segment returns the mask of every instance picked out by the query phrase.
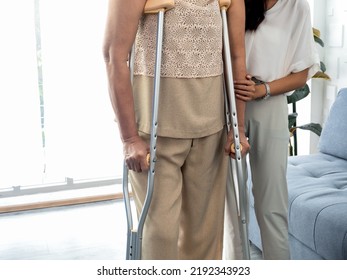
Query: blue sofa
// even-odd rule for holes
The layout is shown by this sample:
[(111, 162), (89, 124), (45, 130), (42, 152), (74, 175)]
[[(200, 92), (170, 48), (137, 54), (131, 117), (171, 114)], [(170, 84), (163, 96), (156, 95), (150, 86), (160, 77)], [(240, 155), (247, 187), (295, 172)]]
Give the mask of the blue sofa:
[[(287, 176), (289, 196), (289, 240), (292, 259), (333, 260), (347, 259), (347, 87), (340, 90), (338, 95), (331, 109), (327, 120), (323, 128), (318, 147), (319, 152), (315, 154), (289, 157)], [(249, 238), (251, 242), (261, 249), (261, 240), (258, 225), (255, 217), (253, 199), (250, 194)]]

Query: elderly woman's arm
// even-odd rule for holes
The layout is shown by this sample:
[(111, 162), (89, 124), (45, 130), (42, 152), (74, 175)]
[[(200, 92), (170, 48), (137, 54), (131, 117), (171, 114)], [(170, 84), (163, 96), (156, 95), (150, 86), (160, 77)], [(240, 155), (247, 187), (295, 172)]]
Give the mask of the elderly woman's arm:
[[(234, 80), (241, 80), (246, 78), (247, 71), (246, 71), (245, 48), (245, 9), (244, 0), (233, 0), (228, 10), (228, 25), (230, 45), (232, 64), (233, 76)], [(238, 125), (240, 136), (240, 141), (242, 145), (242, 155), (244, 156), (249, 150), (249, 144), (247, 139), (245, 135), (244, 123), (245, 105), (246, 103), (240, 99), (236, 99), (236, 103), (238, 119)], [(230, 146), (233, 141), (233, 133), (231, 132), (228, 136), (227, 142), (225, 148), (225, 153), (233, 155), (231, 152)]]
[(146, 1), (144, 0), (109, 0), (108, 12), (105, 33), (103, 49), (103, 54), (106, 65), (109, 87), (109, 94), (113, 109), (115, 114), (123, 144), (124, 155), (129, 169), (139, 172), (149, 169), (146, 159), (148, 151), (148, 145), (142, 141), (138, 134), (135, 118), (134, 105), (128, 60), (129, 53), (132, 47), (135, 38), (139, 20), (142, 15)]

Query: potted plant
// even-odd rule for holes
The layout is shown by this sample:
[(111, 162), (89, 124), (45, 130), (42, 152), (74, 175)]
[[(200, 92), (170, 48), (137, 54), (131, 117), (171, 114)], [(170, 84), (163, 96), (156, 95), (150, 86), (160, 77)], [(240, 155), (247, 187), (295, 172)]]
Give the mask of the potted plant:
[[(304, 98), (309, 95), (310, 91), (310, 87), (306, 84), (305, 86), (294, 91), (292, 95), (288, 96), (287, 99), (288, 104), (292, 104), (292, 113), (288, 115), (288, 127), (290, 132), (289, 147), (289, 156), (297, 155), (297, 137), (296, 130), (299, 129), (307, 130), (311, 131), (319, 136), (320, 136), (322, 129), (321, 125), (317, 123), (310, 123), (302, 125), (297, 126), (297, 118), (298, 114), (296, 110), (296, 102)], [(325, 73), (326, 69), (325, 65), (321, 60), (320, 65), (320, 70), (312, 77), (321, 79), (330, 80), (330, 77)], [(319, 44), (322, 47), (324, 47), (324, 43), (320, 36), (320, 32), (317, 28), (313, 28), (313, 33), (315, 42)]]

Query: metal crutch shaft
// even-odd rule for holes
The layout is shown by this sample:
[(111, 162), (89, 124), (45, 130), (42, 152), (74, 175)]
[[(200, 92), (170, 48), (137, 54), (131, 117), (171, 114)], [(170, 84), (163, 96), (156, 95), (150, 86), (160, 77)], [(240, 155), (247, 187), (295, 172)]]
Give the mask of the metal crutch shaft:
[(247, 194), (244, 174), (243, 171), (240, 139), (239, 135), (237, 115), (236, 104), (234, 93), (234, 89), (232, 71), (232, 66), (230, 50), (227, 15), (227, 10), (231, 4), (231, 0), (219, 0), (220, 7), (223, 25), (223, 47), (224, 53), (225, 71), (224, 75), (225, 79), (225, 88), (227, 99), (228, 107), (230, 111), (231, 125), (233, 131), (235, 150), (235, 164), (231, 163), (233, 167), (236, 167), (236, 177), (233, 182), (237, 182), (238, 188), (238, 192), (235, 188), (235, 193), (240, 193), (239, 194), (239, 214), (241, 225), (240, 231), (242, 242), (243, 254), (245, 259), (250, 259), (250, 252), (248, 235), (247, 214), (245, 207), (247, 204)]
[[(156, 158), (156, 149), (158, 120), (158, 113), (160, 81), (161, 65), (164, 19), (164, 15), (167, 10), (174, 7), (174, 0), (148, 0), (145, 6), (144, 13), (148, 14), (157, 13), (158, 18), (156, 47), (157, 45), (156, 53), (154, 87), (152, 106), (152, 119), (150, 137), (150, 156), (146, 196), (144, 202), (142, 210), (139, 216), (137, 230), (134, 229), (132, 215), (128, 185), (128, 169), (124, 161), (123, 170), (123, 190), (128, 228), (127, 237), (127, 241), (126, 260), (141, 260), (142, 242), (142, 237), (144, 225), (147, 216), (151, 201), (154, 188), (154, 181)], [(131, 51), (129, 64), (130, 68), (131, 82), (133, 78), (134, 46)]]

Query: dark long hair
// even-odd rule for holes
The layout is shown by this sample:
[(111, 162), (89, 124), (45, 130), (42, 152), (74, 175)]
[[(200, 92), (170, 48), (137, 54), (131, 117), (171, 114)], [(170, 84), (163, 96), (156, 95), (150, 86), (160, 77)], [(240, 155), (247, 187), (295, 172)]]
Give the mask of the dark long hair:
[(266, 0), (245, 0), (246, 18), (246, 25), (245, 23), (246, 30), (256, 30), (257, 28), (264, 19), (265, 18), (266, 4)]

